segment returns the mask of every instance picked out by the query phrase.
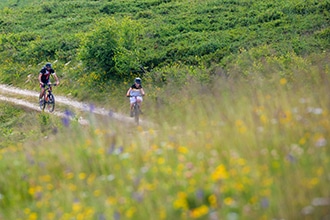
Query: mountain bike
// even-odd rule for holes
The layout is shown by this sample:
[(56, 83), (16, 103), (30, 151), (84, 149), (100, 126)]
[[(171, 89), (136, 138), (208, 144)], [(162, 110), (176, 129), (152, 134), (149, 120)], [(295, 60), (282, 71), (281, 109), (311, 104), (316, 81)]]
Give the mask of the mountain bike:
[(44, 110), (47, 105), (47, 108), (46, 108), (49, 112), (53, 112), (55, 108), (55, 98), (53, 94), (52, 93), (52, 86), (56, 86), (56, 84), (47, 84), (47, 88), (45, 88), (44, 94), (41, 96), (43, 97), (39, 104), (42, 111), (44, 111)]
[(137, 101), (137, 97), (139, 96), (127, 96), (130, 97), (134, 97), (135, 99), (134, 103), (133, 104), (133, 114), (134, 120), (138, 126), (139, 124), (139, 116), (141, 113), (140, 107)]

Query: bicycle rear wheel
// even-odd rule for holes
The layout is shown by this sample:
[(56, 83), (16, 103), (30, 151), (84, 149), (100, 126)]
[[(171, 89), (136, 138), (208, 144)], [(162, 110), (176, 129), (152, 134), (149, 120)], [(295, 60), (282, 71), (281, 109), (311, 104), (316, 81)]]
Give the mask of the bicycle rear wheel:
[(55, 99), (53, 95), (52, 94), (48, 95), (47, 108), (47, 109), (49, 112), (53, 112), (55, 108)]

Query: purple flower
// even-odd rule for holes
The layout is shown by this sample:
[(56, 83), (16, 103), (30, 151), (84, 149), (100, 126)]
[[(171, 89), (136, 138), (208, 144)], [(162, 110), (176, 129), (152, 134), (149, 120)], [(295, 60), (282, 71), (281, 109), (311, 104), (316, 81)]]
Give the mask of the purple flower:
[(94, 112), (95, 108), (94, 104), (90, 104), (89, 106), (89, 110), (92, 114)]
[(197, 199), (202, 200), (204, 198), (204, 194), (203, 190), (199, 189), (196, 191), (196, 195)]
[(286, 157), (286, 158), (289, 162), (294, 163), (296, 162), (296, 158), (291, 154), (288, 154)]
[(117, 211), (115, 211), (113, 215), (113, 219), (116, 220), (120, 220), (120, 213)]
[(142, 202), (143, 198), (143, 197), (142, 193), (138, 192), (134, 192), (133, 191), (132, 198), (139, 202)]
[(64, 113), (66, 117), (70, 117), (69, 118), (73, 116), (73, 114), (70, 110), (66, 109)]
[(108, 117), (113, 117), (113, 111), (111, 109), (108, 114), (110, 116)]
[(100, 220), (106, 220), (106, 218), (104, 214), (101, 213), (99, 214), (97, 219)]
[(115, 150), (115, 143), (112, 143), (108, 149), (107, 153), (110, 154), (112, 154)]
[(62, 120), (63, 125), (67, 127), (70, 125), (70, 119), (67, 117), (63, 117)]
[(261, 207), (264, 208), (268, 208), (269, 206), (269, 202), (268, 198), (264, 197), (263, 199), (262, 197), (261, 203)]
[(124, 150), (123, 146), (120, 146), (119, 149), (119, 153), (122, 153)]

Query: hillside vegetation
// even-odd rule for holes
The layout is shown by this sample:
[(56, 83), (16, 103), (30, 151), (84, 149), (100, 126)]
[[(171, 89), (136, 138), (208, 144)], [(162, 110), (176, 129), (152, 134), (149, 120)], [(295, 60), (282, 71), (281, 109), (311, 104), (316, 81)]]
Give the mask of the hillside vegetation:
[[(153, 81), (161, 83), (165, 80), (177, 80), (182, 75), (187, 75), (185, 69), (171, 74), (165, 67), (171, 65), (184, 65), (190, 68), (188, 75), (199, 67), (203, 69), (218, 66), (226, 70), (242, 51), (267, 47), (267, 52), (253, 54), (257, 58), (273, 55), (279, 56), (292, 53), (302, 56), (315, 52), (322, 52), (330, 47), (329, 37), (329, 18), (330, 4), (328, 0), (266, 1), (234, 0), (176, 1), (172, 0), (150, 0), (132, 1), (128, 0), (96, 1), (77, 0), (73, 1), (35, 1), (6, 0), (0, 4), (0, 56), (1, 82), (18, 84), (26, 80), (27, 75), (38, 71), (45, 61), (57, 61), (56, 66), (59, 73), (70, 81), (70, 87), (77, 81), (92, 88), (95, 82), (100, 89), (108, 89), (112, 80), (123, 81), (132, 79), (131, 74), (148, 75)], [(80, 67), (80, 60), (84, 61)], [(205, 73), (207, 78), (210, 73)]]
[[(105, 219), (201, 219), (205, 220), (306, 219), (330, 219), (330, 124), (329, 115), (330, 105), (329, 0), (261, 1), (239, 0), (145, 0), (73, 1), (1, 0), (0, 8), (0, 82), (31, 89), (38, 90), (37, 73), (46, 60), (52, 62), (61, 80), (61, 86), (55, 88), (54, 93), (82, 99), (128, 115), (128, 100), (124, 95), (136, 75), (142, 77), (145, 93), (142, 119), (153, 122), (153, 126), (118, 123), (110, 116), (100, 119), (91, 113), (85, 113), (91, 125), (85, 126), (51, 114), (31, 112), (0, 102), (0, 219), (56, 220)], [(68, 109), (64, 113), (71, 116), (76, 113)]]

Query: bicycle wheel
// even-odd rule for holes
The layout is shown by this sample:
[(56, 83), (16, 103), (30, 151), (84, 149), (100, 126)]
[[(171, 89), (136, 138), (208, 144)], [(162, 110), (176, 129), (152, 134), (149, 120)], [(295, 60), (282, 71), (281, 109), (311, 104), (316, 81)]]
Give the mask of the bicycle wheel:
[(137, 125), (139, 125), (139, 115), (140, 113), (138, 104), (135, 104), (134, 107), (134, 118)]
[(40, 101), (39, 102), (39, 106), (42, 111), (44, 111), (46, 103), (45, 102), (44, 98)]
[(47, 109), (49, 112), (53, 112), (55, 108), (55, 99), (53, 95), (51, 94), (49, 94), (48, 97), (47, 105)]

